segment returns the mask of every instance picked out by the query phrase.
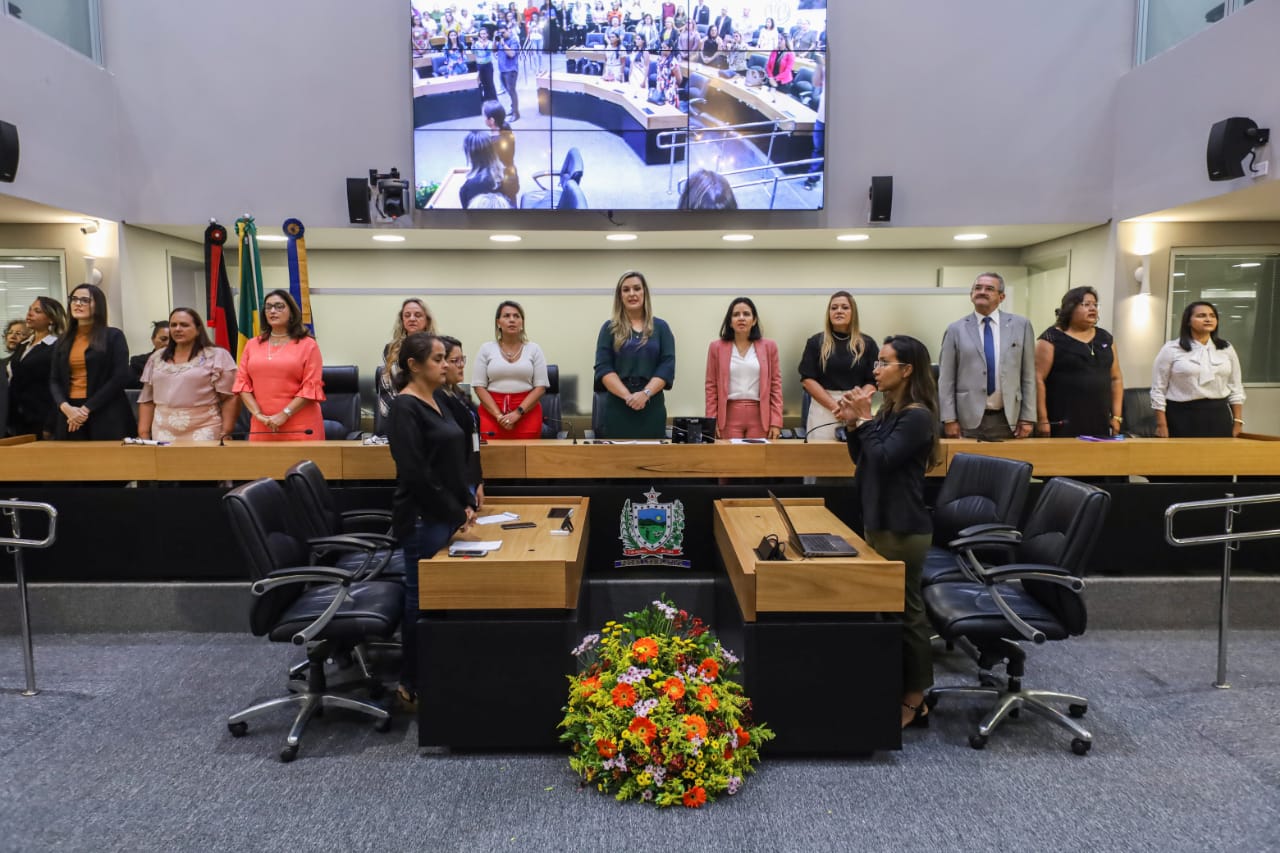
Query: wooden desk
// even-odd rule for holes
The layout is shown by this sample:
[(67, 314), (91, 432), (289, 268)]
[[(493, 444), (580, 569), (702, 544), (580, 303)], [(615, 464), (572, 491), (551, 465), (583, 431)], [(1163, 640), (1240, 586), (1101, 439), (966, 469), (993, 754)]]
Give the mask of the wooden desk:
[[(447, 549), (430, 559), (420, 561), (419, 603), (421, 610), (575, 609), (577, 605), (586, 553), (589, 498), (500, 498), (488, 498), (482, 514), (517, 513), (522, 521), (537, 522), (537, 528), (504, 531), (498, 524), (480, 525), (454, 537), (454, 541), (503, 540), (503, 547), (483, 558), (448, 557)], [(561, 527), (561, 520), (547, 518), (550, 507), (573, 507), (574, 530), (567, 536), (551, 535), (550, 531)]]
[(1264, 476), (1280, 475), (1280, 442), (1267, 441), (1267, 436), (1226, 439), (1192, 439), (1127, 438), (1122, 441), (1089, 442), (1074, 438), (1041, 438), (990, 443), (966, 439), (943, 439), (944, 452), (948, 460), (960, 452), (1031, 461), (1035, 477), (1062, 476), (1221, 476), (1225, 475)]
[(238, 441), (219, 446), (217, 442), (180, 442), (168, 446), (147, 448), (155, 453), (155, 479), (165, 481), (199, 481), (250, 480), (265, 476), (282, 479), (288, 468), (305, 458), (316, 462), (327, 479), (339, 479), (343, 474), (341, 442), (320, 441), (282, 442), (258, 442)]
[(525, 476), (531, 479), (634, 478), (691, 478), (760, 476), (766, 469), (766, 446), (719, 443), (713, 445), (649, 444), (573, 445), (567, 440), (525, 442)]
[[(756, 719), (768, 722), (778, 736), (770, 748), (781, 753), (862, 754), (901, 747), (899, 708), (901, 700), (901, 623), (879, 615), (903, 611), (905, 564), (884, 559), (827, 510), (820, 499), (784, 499), (798, 531), (840, 534), (860, 551), (858, 557), (760, 561), (752, 550), (766, 533), (782, 534), (784, 527), (771, 501), (758, 499), (721, 499), (714, 502), (714, 532), (719, 554), (733, 588), (738, 613), (717, 612), (717, 627), (730, 637), (742, 636), (744, 687), (753, 702)], [(813, 702), (814, 686), (821, 685), (823, 702)]]
[[(637, 89), (626, 82), (606, 82), (600, 76), (594, 75), (544, 72), (537, 77), (537, 85), (540, 91), (551, 91), (557, 95), (584, 94), (597, 100), (617, 106), (624, 110), (637, 125), (647, 131), (678, 129), (688, 127), (688, 116), (678, 108), (663, 104), (651, 104)], [(605, 123), (601, 129), (613, 130), (618, 129), (611, 123)], [(561, 114), (557, 104), (555, 115)]]
[(786, 541), (785, 527), (771, 501), (758, 499), (715, 500), (715, 539), (746, 622), (755, 620), (760, 612), (803, 613), (902, 612), (904, 591), (904, 563), (884, 559), (825, 508), (822, 499), (784, 499), (784, 503), (799, 533), (826, 532), (841, 536), (858, 550), (858, 556), (842, 558), (796, 559), (787, 545), (788, 561), (760, 561), (753, 550), (766, 535), (773, 534)]
[[(419, 658), (418, 745), (464, 749), (556, 749), (567, 676), (576, 668), (570, 651), (584, 632), (578, 610), (588, 535), (589, 500), (578, 497), (488, 498), (485, 513), (510, 511), (538, 524), (535, 529), (504, 531), (499, 525), (481, 525), (456, 538), (469, 541), (503, 539), (504, 547), (484, 558), (452, 558), (443, 553), (419, 562), (419, 607), (416, 629)], [(551, 507), (574, 507), (574, 531), (565, 537), (549, 535), (562, 522), (546, 518)]]

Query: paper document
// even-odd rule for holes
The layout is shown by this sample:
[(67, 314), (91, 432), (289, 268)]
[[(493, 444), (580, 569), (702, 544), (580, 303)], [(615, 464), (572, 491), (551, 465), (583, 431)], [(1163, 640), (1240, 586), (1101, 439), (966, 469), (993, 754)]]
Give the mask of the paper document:
[(480, 525), (503, 523), (517, 520), (520, 515), (510, 512), (504, 512), (496, 514), (475, 518), (475, 524)]
[(491, 541), (456, 541), (450, 544), (449, 553), (453, 557), (457, 551), (482, 551), (487, 553), (495, 551), (501, 548), (502, 544), (502, 540), (495, 540)]
[(768, 439), (760, 438), (731, 438), (731, 444), (768, 444), (770, 443)]

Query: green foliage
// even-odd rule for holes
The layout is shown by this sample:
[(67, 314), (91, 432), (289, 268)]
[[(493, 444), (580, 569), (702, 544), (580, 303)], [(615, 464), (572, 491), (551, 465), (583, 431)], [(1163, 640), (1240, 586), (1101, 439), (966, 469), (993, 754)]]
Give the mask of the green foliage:
[(572, 744), (571, 766), (585, 785), (591, 784), (621, 800), (636, 798), (663, 807), (681, 804), (694, 809), (724, 793), (735, 794), (759, 759), (759, 746), (775, 736), (766, 726), (752, 723), (751, 704), (735, 677), (739, 660), (701, 623), (663, 598), (641, 611), (627, 614), (621, 623), (607, 622), (599, 634), (589, 634), (575, 651), (581, 672), (571, 677), (561, 739)]
[(415, 206), (419, 209), (425, 209), (429, 201), (439, 187), (438, 181), (429, 183), (421, 183), (416, 186), (415, 193)]

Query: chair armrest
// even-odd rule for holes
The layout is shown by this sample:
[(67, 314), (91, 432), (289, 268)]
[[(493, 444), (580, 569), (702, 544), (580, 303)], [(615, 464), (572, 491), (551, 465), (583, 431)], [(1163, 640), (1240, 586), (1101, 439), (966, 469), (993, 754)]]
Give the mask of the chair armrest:
[(1021, 534), (1016, 531), (1010, 532), (994, 532), (986, 534), (959, 537), (948, 542), (947, 547), (953, 550), (996, 548), (1009, 549), (1021, 543)]
[(335, 567), (321, 566), (308, 566), (280, 569), (272, 572), (265, 578), (256, 581), (251, 584), (251, 592), (256, 596), (260, 596), (271, 590), (294, 584), (321, 583), (331, 583), (349, 584), (358, 577), (355, 572)]
[(1000, 532), (1007, 532), (1017, 536), (1020, 541), (1021, 533), (1012, 525), (1001, 523), (983, 523), (968, 526), (956, 532), (959, 537), (976, 536), (982, 534)]
[(306, 540), (308, 547), (314, 552), (338, 551), (345, 553), (376, 551), (381, 546), (359, 535), (334, 535), (329, 536), (309, 538)]
[(1036, 580), (1051, 583), (1065, 587), (1076, 593), (1083, 591), (1085, 584), (1084, 580), (1060, 567), (1046, 564), (1011, 564), (990, 568), (984, 568), (983, 577), (992, 583), (999, 583), (1014, 580)]
[(384, 520), (389, 526), (392, 519), (392, 513), (390, 510), (374, 509), (359, 509), (357, 510), (344, 511), (341, 515), (343, 520), (352, 519), (362, 519), (367, 518)]
[(540, 179), (559, 174), (558, 172), (548, 171), (540, 171), (532, 174), (530, 177), (541, 190), (548, 191), (552, 189), (552, 187), (543, 185)]
[(988, 584), (987, 588), (992, 600), (1005, 618), (1024, 638), (1037, 645), (1045, 643), (1047, 638), (1043, 632), (1032, 627), (1015, 612), (1005, 600), (997, 584)]

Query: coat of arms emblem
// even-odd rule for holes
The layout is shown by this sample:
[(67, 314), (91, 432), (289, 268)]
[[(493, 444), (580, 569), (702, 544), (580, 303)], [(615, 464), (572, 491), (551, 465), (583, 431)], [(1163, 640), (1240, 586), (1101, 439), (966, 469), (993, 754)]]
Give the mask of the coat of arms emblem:
[(644, 495), (646, 500), (642, 503), (625, 500), (620, 517), (620, 538), (626, 559), (615, 561), (615, 567), (663, 564), (689, 568), (690, 560), (674, 559), (682, 555), (685, 520), (684, 508), (681, 501), (659, 502), (660, 493), (651, 487)]

